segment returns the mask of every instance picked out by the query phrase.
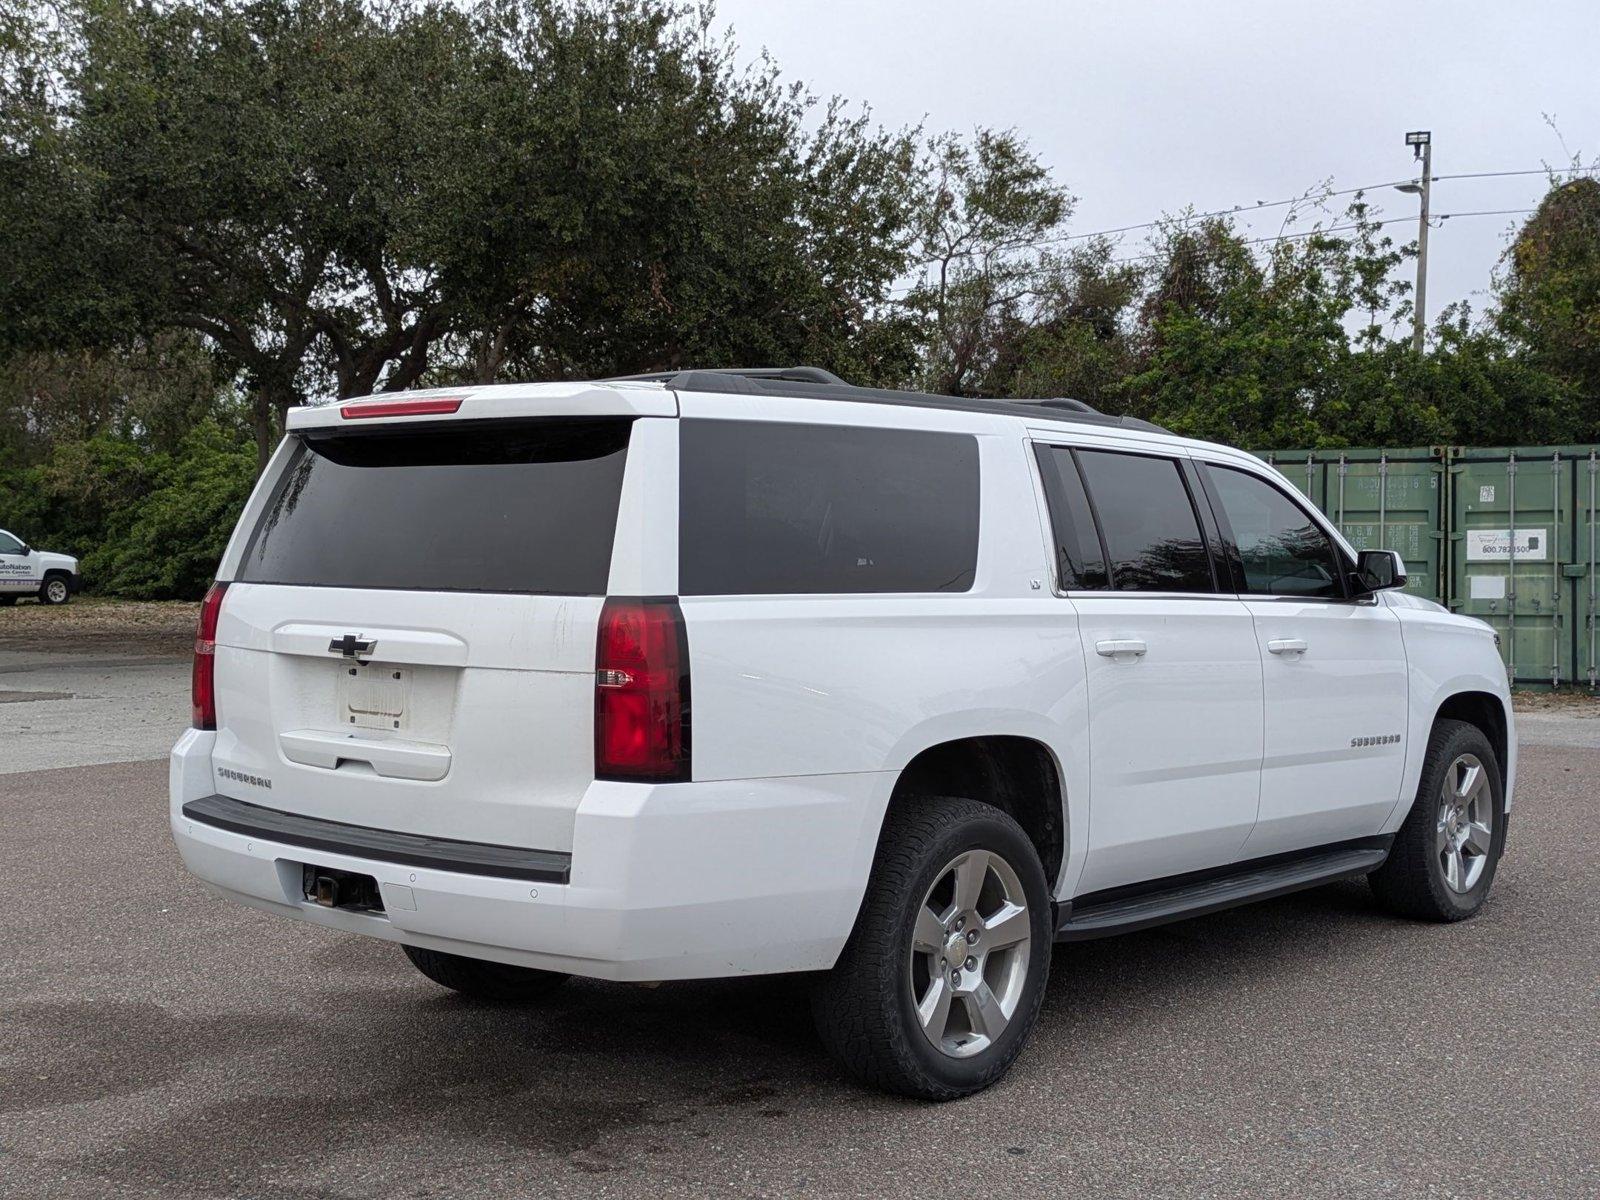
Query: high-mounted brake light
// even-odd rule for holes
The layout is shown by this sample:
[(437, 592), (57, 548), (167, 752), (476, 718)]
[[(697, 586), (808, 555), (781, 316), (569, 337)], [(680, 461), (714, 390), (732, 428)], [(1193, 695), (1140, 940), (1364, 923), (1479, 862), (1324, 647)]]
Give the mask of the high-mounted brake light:
[(218, 581), (212, 584), (202, 602), (194, 645), (194, 654), (192, 672), (192, 724), (195, 729), (214, 730), (217, 722), (215, 696), (214, 667), (215, 645), (220, 611), (227, 583)]
[(601, 613), (597, 643), (595, 703), (595, 775), (601, 779), (661, 782), (687, 781), (690, 777), (690, 676), (686, 634), (681, 610), (676, 598), (607, 599)]
[(364, 419), (385, 417), (452, 414), (457, 412), (463, 402), (463, 397), (440, 397), (420, 399), (387, 401), (360, 401), (344, 404), (339, 408), (343, 419)]

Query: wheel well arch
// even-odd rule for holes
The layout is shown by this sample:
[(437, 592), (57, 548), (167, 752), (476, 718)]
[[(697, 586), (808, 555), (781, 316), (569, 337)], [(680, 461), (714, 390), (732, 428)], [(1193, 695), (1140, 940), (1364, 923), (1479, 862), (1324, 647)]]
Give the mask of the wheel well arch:
[(1435, 715), (1434, 724), (1443, 719), (1457, 720), (1473, 725), (1481, 730), (1488, 739), (1495, 754), (1500, 773), (1503, 777), (1507, 769), (1507, 718), (1503, 701), (1496, 694), (1480, 691), (1464, 691), (1453, 694), (1442, 701)]
[(956, 796), (988, 803), (1008, 814), (1023, 828), (1038, 853), (1049, 885), (1054, 889), (1063, 865), (1066, 841), (1066, 812), (1062, 772), (1053, 752), (1038, 739), (1017, 735), (982, 735), (959, 738), (929, 746), (914, 756), (900, 772), (890, 799), (889, 808), (916, 803), (919, 798), (937, 795)]

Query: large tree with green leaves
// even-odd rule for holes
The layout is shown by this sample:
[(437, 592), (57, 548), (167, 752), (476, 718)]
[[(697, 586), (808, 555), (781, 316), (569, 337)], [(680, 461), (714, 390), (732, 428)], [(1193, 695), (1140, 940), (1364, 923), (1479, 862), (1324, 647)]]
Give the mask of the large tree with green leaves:
[(835, 102), (818, 109), (805, 90), (783, 83), (770, 64), (739, 70), (731, 43), (712, 36), (710, 10), (688, 11), (634, 0), (610, 5), (504, 1), (480, 9), (480, 81), (463, 124), (485, 138), (454, 203), (435, 214), (446, 232), (444, 285), (466, 305), (467, 370), (478, 380), (492, 379), (509, 365), (522, 377), (580, 377), (707, 364), (811, 362), (855, 376), (879, 377), (909, 362), (910, 339), (874, 312), (906, 261), (917, 178), (911, 137), (881, 131)]
[[(903, 374), (911, 363), (913, 326), (879, 305), (906, 263), (919, 176), (912, 141), (782, 82), (770, 66), (740, 70), (731, 45), (710, 35), (710, 14), (661, 0), (489, 0), (472, 7), (349, 0), (249, 0), (225, 5), (147, 0), (79, 0), (54, 43), (32, 37), (27, 65), (59, 86), (9, 129), (4, 187), (23, 203), (27, 270), (0, 290), (15, 344), (58, 348), (60, 339), (133, 336), (166, 327), (196, 331), (243, 380), (263, 458), (289, 405), (313, 395), (354, 395), (432, 380), (586, 376), (706, 363), (812, 361), (865, 378)], [(71, 239), (82, 267), (66, 289), (53, 286), (51, 247)], [(47, 194), (67, 182), (67, 204)]]
[(143, 296), (143, 323), (189, 329), (201, 335), (242, 377), (251, 400), (260, 457), (271, 447), (283, 410), (317, 389), (345, 395), (412, 384), (428, 369), (430, 347), (448, 328), (451, 308), (439, 289), (431, 248), (418, 233), (415, 209), (428, 201), (454, 91), (464, 87), (468, 22), (443, 8), (369, 10), (351, 0), (252, 0), (236, 5), (91, 2), (78, 11), (82, 48), (65, 70), (72, 98), (63, 117), (69, 151), (94, 186), (91, 225), (124, 251), (117, 280)]
[(1542, 202), (1517, 233), (1504, 258), (1505, 271), (1497, 290), (1496, 326), (1528, 365), (1558, 380), (1572, 395), (1585, 439), (1600, 437), (1600, 178), (1581, 176), (1569, 179), (1554, 178)]
[(905, 312), (918, 315), (926, 332), (916, 382), (931, 392), (973, 396), (1006, 389), (1006, 366), (1017, 336), (1035, 321), (1034, 300), (1054, 263), (1048, 247), (1061, 235), (1074, 201), (1016, 132), (978, 129), (970, 140), (948, 135), (935, 138), (927, 148), (927, 184), (917, 217), (917, 280), (900, 302)]

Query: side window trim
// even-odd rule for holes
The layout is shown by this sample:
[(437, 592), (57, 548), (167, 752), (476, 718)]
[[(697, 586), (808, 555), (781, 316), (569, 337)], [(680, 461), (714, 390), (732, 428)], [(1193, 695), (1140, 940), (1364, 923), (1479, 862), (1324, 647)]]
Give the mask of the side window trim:
[(1241, 553), (1223, 504), (1213, 482), (1212, 473), (1213, 464), (1206, 461), (1191, 458), (1190, 462), (1204, 494), (1223, 552), (1222, 557), (1231, 580), (1231, 592), (1241, 597), (1247, 594), (1247, 585)]
[(1187, 456), (1180, 460), (1180, 468), (1198, 516), (1203, 537), (1206, 541), (1215, 591), (1226, 594), (1238, 594), (1242, 589), (1244, 576), (1239, 556), (1220, 504), (1212, 492), (1210, 481), (1194, 458)]
[[(1268, 476), (1234, 464), (1216, 462), (1204, 459), (1193, 459), (1214, 512), (1235, 578), (1236, 589), (1240, 596), (1260, 600), (1292, 600), (1300, 602), (1345, 603), (1361, 597), (1352, 597), (1349, 576), (1353, 566), (1346, 559), (1342, 548), (1319, 513), (1312, 511), (1299, 495)], [(1275, 491), (1304, 516), (1324, 536), (1338, 569), (1339, 595), (1323, 597), (1294, 595), (1281, 593), (1249, 593), (1241, 553), (1212, 478), (1212, 472), (1218, 470), (1235, 470), (1261, 483)]]
[(1201, 507), (1196, 497), (1190, 470), (1185, 465), (1191, 462), (1188, 455), (1181, 453), (1164, 453), (1157, 450), (1147, 451), (1095, 446), (1093, 452), (1119, 456), (1156, 459), (1170, 463), (1175, 467), (1188, 500), (1193, 519), (1205, 545), (1208, 568), (1212, 586), (1208, 592), (1176, 592), (1121, 589), (1116, 586), (1115, 568), (1105, 536), (1097, 502), (1079, 463), (1079, 447), (1070, 447), (1074, 463), (1078, 467), (1085, 493), (1105, 557), (1108, 590), (1120, 596), (1174, 598), (1186, 596), (1231, 597), (1229, 589), (1223, 587), (1209, 528), (1201, 514)]
[[(1102, 530), (1090, 503), (1074, 449), (1069, 445), (1035, 440), (1033, 448), (1036, 465), (1045, 494), (1057, 591), (1063, 594), (1076, 591), (1104, 591), (1110, 589), (1109, 559)], [(1093, 530), (1093, 543), (1085, 545), (1085, 529)], [(1073, 546), (1066, 543), (1070, 536)]]

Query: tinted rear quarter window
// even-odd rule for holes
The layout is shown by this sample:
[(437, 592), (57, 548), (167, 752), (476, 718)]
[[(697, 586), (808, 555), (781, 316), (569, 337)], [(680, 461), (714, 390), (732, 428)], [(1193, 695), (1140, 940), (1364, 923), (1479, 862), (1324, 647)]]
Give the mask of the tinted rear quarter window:
[(680, 522), (680, 592), (689, 595), (950, 592), (968, 591), (974, 582), (978, 540), (979, 478), (977, 439), (968, 435), (924, 431), (737, 421), (686, 420), (681, 423)]
[(1103, 451), (1078, 450), (1077, 455), (1110, 558), (1112, 585), (1117, 590), (1208, 593), (1214, 590), (1209, 556), (1190, 495), (1178, 463), (1168, 458)]
[(501, 421), (303, 437), (247, 547), (238, 577), (242, 582), (414, 590), (594, 595), (606, 590), (631, 423), (625, 419), (585, 420), (548, 419), (524, 422)]
[(1041, 470), (1056, 548), (1058, 581), (1063, 589), (1099, 590), (1109, 586), (1102, 547), (1079, 471), (1071, 450), (1065, 447), (1040, 445), (1035, 448)]

